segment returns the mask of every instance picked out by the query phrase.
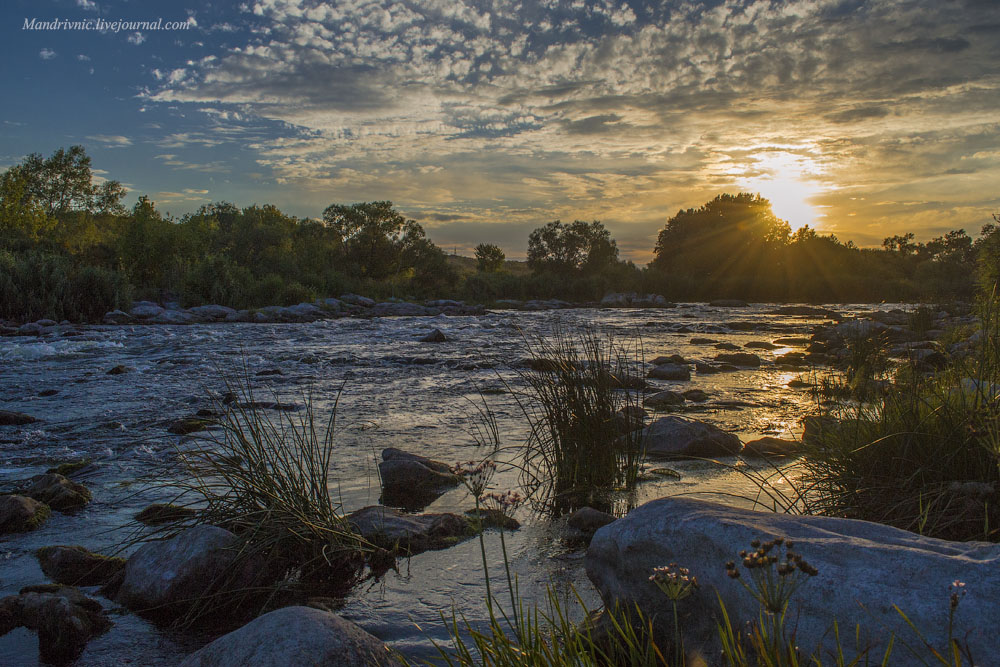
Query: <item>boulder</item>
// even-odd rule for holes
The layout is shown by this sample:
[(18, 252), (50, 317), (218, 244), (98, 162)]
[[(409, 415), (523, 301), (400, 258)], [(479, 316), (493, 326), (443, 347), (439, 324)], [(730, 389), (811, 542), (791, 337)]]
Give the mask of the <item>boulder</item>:
[(745, 349), (754, 349), (771, 350), (778, 349), (780, 346), (770, 342), (764, 341), (752, 341), (744, 344)]
[(349, 293), (340, 296), (339, 299), (341, 302), (366, 308), (370, 308), (375, 306), (375, 301), (367, 297), (357, 295)]
[(18, 627), (24, 627), (37, 633), (40, 661), (44, 663), (67, 664), (79, 658), (90, 639), (107, 631), (112, 626), (100, 603), (84, 595), (75, 588), (55, 585), (42, 585), (23, 588), (18, 595), (0, 599), (0, 636)]
[(183, 310), (176, 310), (168, 309), (154, 317), (146, 321), (152, 324), (162, 324), (166, 325), (183, 324), (190, 324), (198, 320), (196, 317), (187, 311)]
[(765, 458), (772, 457), (781, 457), (794, 456), (800, 453), (801, 449), (801, 441), (789, 440), (769, 436), (765, 436), (745, 443), (741, 455), (745, 457)]
[(681, 355), (675, 354), (669, 355), (659, 356), (653, 359), (650, 363), (655, 366), (667, 364), (687, 364), (686, 360)]
[(0, 410), (0, 426), (18, 426), (38, 422), (39, 420), (34, 417), (24, 413), (2, 410)]
[(717, 366), (701, 361), (695, 361), (695, 369), (700, 375), (715, 374), (723, 371), (723, 369)]
[(120, 310), (116, 309), (105, 314), (102, 320), (104, 324), (118, 325), (131, 323), (133, 318), (128, 314)]
[(694, 337), (689, 340), (690, 345), (713, 345), (717, 343), (715, 339), (700, 337)]
[(28, 497), (17, 495), (2, 495), (0, 499), (0, 534), (26, 532), (36, 529), (50, 517), (50, 508), (43, 503)]
[(761, 364), (761, 358), (755, 354), (749, 353), (724, 353), (716, 355), (715, 361), (719, 362), (728, 363), (736, 366), (745, 367), (759, 367)]
[(741, 349), (740, 346), (733, 343), (727, 342), (721, 342), (714, 345), (716, 349), (733, 351), (737, 351)]
[(132, 370), (127, 366), (123, 364), (118, 364), (110, 369), (105, 373), (108, 375), (118, 375), (127, 373)]
[(687, 366), (673, 363), (667, 363), (656, 366), (648, 372), (648, 377), (652, 379), (675, 381), (685, 381), (690, 379), (690, 370)]
[(339, 312), (342, 307), (341, 301), (336, 298), (330, 297), (316, 301), (316, 305), (325, 310), (333, 312)]
[(697, 420), (686, 419), (678, 416), (668, 416), (657, 419), (642, 431), (642, 441), (647, 456), (661, 458), (729, 456), (738, 454), (743, 444), (736, 435), (728, 433), (709, 423)]
[(16, 336), (39, 336), (43, 334), (44, 327), (36, 322), (26, 323), (17, 328), (15, 332)]
[(708, 400), (709, 396), (706, 392), (700, 389), (692, 389), (682, 393), (685, 399), (694, 402), (704, 402)]
[(453, 474), (447, 464), (394, 448), (385, 448), (382, 453), (383, 460), (379, 465), (379, 472), (382, 483), (382, 502), (386, 504), (411, 509), (421, 509), (449, 489), (458, 485), (461, 480), (457, 475)]
[(74, 586), (104, 586), (125, 568), (125, 558), (111, 557), (91, 552), (82, 546), (65, 546), (59, 545), (40, 548), (35, 553), (43, 573), (56, 583)]
[(296, 305), (287, 307), (285, 311), (298, 320), (303, 322), (312, 321), (325, 318), (328, 313), (315, 304), (303, 302)]
[(31, 478), (29, 484), (21, 491), (24, 495), (46, 504), (53, 509), (62, 512), (67, 512), (79, 509), (89, 503), (92, 498), (91, 492), (84, 485), (71, 481), (63, 475), (56, 473), (48, 473)]
[(291, 606), (282, 608), (260, 616), (244, 626), (217, 639), (188, 657), (181, 663), (181, 667), (238, 667), (249, 665), (256, 667), (283, 667), (287, 665), (299, 665), (351, 667), (385, 667), (402, 665), (382, 642), (353, 623), (325, 610), (301, 606)]
[(188, 417), (175, 420), (169, 424), (167, 428), (168, 432), (177, 435), (185, 435), (206, 429), (210, 423), (207, 420), (195, 417)]
[(134, 302), (129, 314), (134, 318), (145, 319), (155, 317), (163, 313), (165, 309), (154, 302), (146, 301)]
[(196, 319), (203, 321), (221, 321), (230, 316), (235, 316), (237, 312), (235, 309), (225, 306), (211, 304), (213, 305), (206, 305), (189, 308), (187, 312)]
[(181, 613), (191, 601), (209, 593), (229, 576), (233, 576), (230, 572), (238, 553), (232, 548), (237, 539), (230, 531), (214, 526), (203, 525), (188, 529), (168, 540), (147, 542), (128, 558), (115, 600), (134, 611), (154, 616), (168, 617)]
[(399, 554), (414, 554), (429, 550), (447, 548), (474, 534), (474, 530), (467, 518), (451, 513), (405, 514), (395, 509), (382, 506), (370, 506), (358, 510), (348, 515), (347, 520), (357, 533), (366, 540), (378, 547)]
[(678, 392), (668, 390), (655, 393), (646, 397), (643, 402), (645, 406), (655, 409), (683, 405), (686, 401), (685, 396)]
[(375, 305), (371, 310), (370, 315), (377, 317), (423, 316), (433, 314), (429, 309), (421, 305), (417, 304), (402, 302), (383, 302)]
[(601, 300), (600, 305), (604, 307), (625, 307), (629, 306), (636, 295), (635, 293), (608, 293)]
[(419, 342), (432, 343), (443, 343), (449, 341), (448, 337), (439, 329), (435, 329), (419, 339)]
[(894, 607), (898, 607), (941, 655), (951, 655), (948, 644), (949, 592), (954, 581), (969, 582), (969, 594), (960, 599), (954, 618), (954, 636), (969, 648), (977, 662), (1000, 651), (1000, 641), (995, 629), (1000, 622), (1000, 577), (996, 576), (1000, 555), (1000, 545), (978, 542), (959, 543), (930, 538), (887, 526), (857, 520), (760, 512), (679, 496), (650, 501), (596, 533), (586, 555), (586, 571), (607, 607), (639, 605), (647, 618), (662, 619), (654, 628), (654, 636), (668, 646), (673, 629), (671, 601), (648, 580), (653, 568), (673, 562), (690, 569), (701, 588), (679, 604), (686, 649), (710, 658), (719, 655), (720, 596), (735, 629), (758, 620), (761, 608), (740, 583), (728, 577), (724, 563), (740, 560), (737, 554), (754, 540), (769, 541), (778, 536), (794, 542), (794, 550), (819, 572), (805, 581), (792, 598), (787, 611), (797, 644), (805, 655), (834, 646), (833, 622), (838, 620), (845, 647), (855, 645), (855, 625), (861, 629), (857, 644), (881, 659), (892, 636), (896, 637), (892, 665), (912, 665), (914, 656), (903, 645), (922, 649), (924, 643)]

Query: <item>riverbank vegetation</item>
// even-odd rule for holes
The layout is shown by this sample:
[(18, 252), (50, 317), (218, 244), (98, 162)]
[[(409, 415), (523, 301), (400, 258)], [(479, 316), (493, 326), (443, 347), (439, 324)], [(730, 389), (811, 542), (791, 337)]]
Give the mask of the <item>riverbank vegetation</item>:
[[(0, 175), (0, 317), (18, 320), (48, 318), (90, 320), (135, 298), (179, 302), (186, 306), (214, 303), (239, 308), (286, 305), (352, 291), (380, 299), (458, 298), (486, 304), (503, 299), (559, 298), (570, 301), (596, 301), (609, 292), (657, 293), (674, 300), (729, 298), (776, 301), (909, 301), (971, 298), (977, 257), (995, 258), (1000, 247), (996, 225), (987, 225), (976, 240), (960, 229), (918, 244), (911, 233), (887, 238), (881, 248), (862, 248), (805, 227), (792, 233), (787, 223), (775, 217), (767, 200), (749, 193), (720, 195), (700, 208), (683, 210), (667, 220), (656, 241), (653, 261), (645, 268), (621, 259), (615, 240), (600, 221), (549, 222), (529, 235), (527, 262), (508, 261), (500, 247), (486, 239), (477, 247), (475, 261), (448, 255), (427, 238), (424, 228), (385, 201), (329, 205), (319, 219), (299, 219), (267, 204), (212, 203), (179, 218), (166, 216), (145, 195), (128, 211), (122, 203), (126, 193), (120, 182), (98, 178), (83, 147), (74, 146), (45, 157), (35, 153)], [(36, 274), (44, 280), (25, 281)]]

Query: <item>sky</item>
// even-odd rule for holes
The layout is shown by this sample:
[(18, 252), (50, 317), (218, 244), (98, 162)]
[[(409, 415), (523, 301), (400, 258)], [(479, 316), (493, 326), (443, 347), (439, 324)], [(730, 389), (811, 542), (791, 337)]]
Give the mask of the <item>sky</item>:
[[(756, 191), (771, 199), (778, 217), (867, 246), (906, 231), (924, 240), (961, 227), (974, 236), (1000, 207), (1000, 0), (801, 0), (783, 1), (483, 0), (248, 0), (242, 3), (75, 0), (7, 0), (0, 9), (3, 66), (0, 70), (0, 168), (77, 143), (85, 146), (99, 177), (124, 182), (130, 201), (146, 193), (160, 209), (178, 217), (212, 201), (270, 204), (299, 217), (319, 217), (329, 204), (389, 199), (442, 247), (467, 255), (478, 242), (497, 243), (513, 258), (524, 257), (529, 231), (552, 220), (600, 220), (610, 229), (626, 259), (649, 261), (657, 232), (679, 210), (699, 206), (722, 192)], [(89, 23), (92, 29), (38, 29), (54, 19)], [(161, 21), (164, 30), (118, 23)]]

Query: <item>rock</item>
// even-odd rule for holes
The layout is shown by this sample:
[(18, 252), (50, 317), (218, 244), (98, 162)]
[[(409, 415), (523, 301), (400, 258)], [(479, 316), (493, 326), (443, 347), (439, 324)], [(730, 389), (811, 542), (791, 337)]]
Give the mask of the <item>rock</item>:
[(430, 503), (449, 489), (459, 484), (461, 480), (457, 475), (453, 474), (447, 464), (394, 448), (385, 448), (382, 453), (383, 460), (379, 465), (379, 472), (382, 483), (382, 502), (386, 504), (411, 509), (420, 509)]
[(811, 339), (799, 337), (782, 337), (774, 340), (773, 343), (784, 346), (799, 346), (810, 345)]
[(377, 317), (425, 316), (433, 314), (430, 310), (422, 305), (402, 302), (383, 302), (375, 305), (371, 310), (370, 315)]
[(885, 331), (888, 327), (882, 323), (867, 319), (857, 319), (844, 322), (833, 327), (833, 331), (838, 338), (855, 338), (865, 336), (870, 336)]
[(731, 330), (744, 332), (755, 331), (759, 326), (759, 322), (739, 321), (734, 321), (732, 322), (728, 322), (725, 326)]
[(375, 301), (366, 297), (349, 293), (340, 296), (339, 300), (342, 302), (353, 305), (369, 308), (375, 306)]
[(175, 420), (169, 424), (167, 429), (170, 433), (178, 435), (184, 435), (203, 430), (209, 425), (208, 421), (204, 419), (193, 417), (188, 417)]
[(775, 356), (775, 363), (777, 364), (798, 367), (804, 366), (808, 364), (804, 354), (797, 352), (790, 352), (783, 355)]
[(484, 530), (495, 528), (511, 531), (519, 529), (520, 525), (519, 521), (498, 509), (482, 507), (478, 510), (474, 508), (466, 510), (464, 514), (472, 520), (472, 526), (474, 531)]
[(165, 309), (157, 304), (149, 301), (141, 301), (133, 303), (133, 305), (129, 313), (133, 318), (142, 319), (155, 317), (163, 313)]
[(325, 310), (333, 312), (339, 312), (342, 308), (342, 304), (340, 300), (332, 297), (321, 299), (316, 302), (316, 305)]
[(0, 426), (9, 426), (13, 425), (18, 426), (38, 422), (39, 420), (34, 417), (24, 413), (2, 410), (0, 410)]
[(68, 461), (53, 467), (46, 470), (46, 473), (53, 473), (69, 477), (93, 466), (93, 460), (88, 458), (72, 461)]
[(22, 490), (23, 494), (38, 501), (46, 504), (53, 509), (62, 512), (70, 512), (81, 508), (91, 501), (92, 497), (91, 492), (84, 485), (71, 481), (63, 475), (56, 473), (47, 473), (32, 478), (29, 485)]
[(182, 521), (197, 514), (193, 508), (171, 504), (153, 503), (134, 516), (138, 522), (148, 526), (154, 526)]
[(0, 534), (26, 532), (34, 530), (47, 520), (50, 515), (50, 508), (43, 503), (28, 497), (17, 495), (2, 495), (0, 499)]
[(638, 405), (627, 405), (616, 412), (613, 418), (618, 433), (625, 434), (634, 431), (643, 427), (648, 414), (645, 409)]
[(431, 514), (405, 514), (394, 509), (381, 506), (369, 506), (356, 511), (347, 516), (347, 520), (362, 537), (378, 547), (400, 554), (414, 554), (429, 550), (447, 548), (472, 535), (474, 531), (468, 520), (461, 516), (449, 513)]
[(647, 377), (660, 380), (677, 381), (685, 381), (690, 379), (690, 370), (687, 366), (671, 363), (656, 366), (650, 370)]
[(709, 399), (709, 395), (702, 390), (698, 389), (692, 389), (684, 392), (683, 393), (684, 398), (690, 401), (695, 402), (703, 402)]
[(713, 365), (705, 362), (697, 361), (695, 364), (695, 370), (700, 374), (715, 374), (721, 372), (723, 369)]
[(716, 355), (715, 361), (727, 363), (743, 367), (758, 367), (762, 364), (760, 357), (751, 353), (726, 353)]
[(729, 342), (722, 342), (714, 345), (716, 349), (733, 351), (737, 351), (741, 349), (740, 346)]
[(42, 570), (47, 577), (60, 584), (76, 586), (104, 586), (124, 568), (126, 562), (124, 558), (106, 556), (92, 552), (81, 546), (67, 546), (59, 545), (39, 548), (35, 553)]
[(781, 457), (794, 456), (800, 453), (801, 447), (801, 442), (793, 440), (789, 440), (768, 436), (746, 442), (741, 453), (744, 457), (758, 457), (762, 458), (773, 457)]
[(735, 307), (744, 307), (748, 305), (746, 301), (734, 299), (722, 299), (718, 300), (710, 301), (708, 305), (714, 307), (732, 308)]
[(255, 375), (259, 377), (272, 376), (278, 376), (283, 375), (283, 371), (278, 368), (274, 368), (270, 369), (266, 369), (258, 371)]
[(435, 329), (419, 339), (419, 342), (432, 343), (442, 343), (450, 341), (445, 334), (439, 329)]
[(213, 305), (206, 305), (189, 308), (187, 312), (196, 319), (204, 321), (218, 321), (225, 320), (227, 317), (236, 315), (237, 311), (230, 307), (212, 304)]
[(52, 389), (46, 389), (41, 391), (36, 394), (40, 397), (50, 397), (58, 394), (60, 390)]
[(386, 667), (402, 665), (382, 642), (356, 625), (328, 611), (302, 606), (290, 606), (264, 614), (239, 629), (217, 639), (188, 657), (181, 663), (181, 667), (283, 667), (290, 665), (337, 666), (348, 667)]
[(763, 341), (752, 341), (744, 344), (744, 348), (749, 349), (755, 349), (770, 350), (777, 349), (781, 346), (769, 342)]
[(601, 300), (600, 305), (604, 307), (626, 307), (630, 305), (635, 293), (608, 293)]
[(600, 528), (616, 520), (616, 517), (608, 513), (589, 507), (582, 507), (571, 514), (567, 521), (567, 525), (584, 533), (590, 535), (594, 534)]
[(187, 311), (168, 309), (156, 316), (147, 320), (148, 323), (169, 325), (178, 324), (190, 324), (196, 321), (196, 317)]
[(667, 356), (659, 356), (653, 359), (650, 363), (655, 366), (667, 364), (687, 364), (686, 360), (680, 355), (674, 354)]
[(118, 375), (128, 373), (131, 369), (123, 364), (119, 364), (110, 369), (105, 373), (108, 375)]
[(642, 442), (647, 456), (660, 458), (728, 456), (738, 454), (743, 444), (736, 435), (728, 433), (709, 423), (696, 420), (691, 420), (676, 416), (666, 416), (656, 420), (642, 431)]
[(717, 343), (715, 339), (699, 337), (694, 337), (690, 339), (689, 343), (693, 345), (709, 345)]
[(664, 621), (654, 627), (654, 638), (667, 645), (673, 631), (672, 602), (647, 580), (653, 568), (675, 562), (699, 579), (700, 589), (681, 604), (686, 647), (705, 656), (719, 656), (719, 604), (720, 596), (735, 629), (758, 620), (761, 608), (741, 584), (728, 578), (724, 565), (755, 540), (768, 541), (778, 536), (794, 541), (794, 550), (819, 571), (793, 595), (786, 614), (794, 627), (796, 644), (806, 656), (833, 647), (833, 621), (850, 628), (849, 646), (855, 646), (855, 623), (861, 626), (857, 644), (880, 658), (894, 635), (893, 664), (908, 665), (912, 656), (899, 646), (925, 646), (894, 606), (898, 606), (929, 643), (943, 654), (948, 653), (948, 594), (953, 581), (969, 582), (969, 594), (962, 598), (955, 614), (954, 636), (979, 660), (1000, 651), (996, 629), (1000, 619), (1000, 579), (996, 575), (1000, 545), (978, 542), (957, 543), (926, 537), (891, 527), (857, 520), (753, 511), (707, 501), (677, 496), (651, 501), (597, 532), (587, 552), (586, 571), (607, 607), (639, 605), (646, 617)]
[(237, 557), (237, 551), (231, 548), (238, 538), (230, 531), (214, 526), (202, 525), (188, 529), (168, 540), (147, 542), (128, 558), (121, 583), (115, 600), (135, 612), (167, 618), (183, 612), (190, 602), (217, 589), (227, 576), (235, 576), (229, 572)]
[(26, 323), (17, 328), (14, 335), (21, 336), (39, 336), (43, 334), (44, 327), (36, 322), (31, 323)]
[(35, 632), (38, 637), (40, 661), (45, 663), (66, 664), (79, 658), (90, 639), (107, 631), (112, 626), (100, 603), (85, 596), (75, 588), (55, 585), (42, 585), (23, 588), (18, 596), (9, 596), (0, 600), (0, 636), (18, 627), (24, 627)]
[(116, 325), (127, 324), (132, 321), (132, 317), (128, 314), (120, 310), (116, 309), (105, 314), (102, 319), (103, 323), (107, 324)]
[(293, 306), (286, 308), (286, 310), (293, 315), (300, 321), (313, 321), (327, 317), (327, 312), (315, 304), (303, 302)]
[(646, 397), (643, 402), (646, 406), (654, 409), (682, 405), (686, 402), (685, 396), (677, 392), (667, 390), (656, 393)]

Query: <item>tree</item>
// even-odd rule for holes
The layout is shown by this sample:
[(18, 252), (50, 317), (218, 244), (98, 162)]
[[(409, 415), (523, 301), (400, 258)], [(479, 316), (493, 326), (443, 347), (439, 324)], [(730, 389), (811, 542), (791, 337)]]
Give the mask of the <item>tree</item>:
[(503, 250), (499, 246), (492, 244), (481, 243), (475, 247), (475, 254), (477, 261), (477, 267), (480, 272), (490, 273), (498, 271), (503, 268), (505, 257)]
[(10, 169), (24, 179), (26, 196), (43, 208), (51, 217), (72, 212), (85, 212), (93, 214), (110, 214), (119, 215), (126, 212), (120, 202), (127, 193), (119, 181), (108, 181), (100, 185), (94, 184), (90, 158), (82, 146), (76, 145), (67, 150), (60, 148), (46, 159), (37, 153), (29, 154), (21, 164)]
[(0, 241), (20, 239), (39, 240), (55, 222), (46, 212), (42, 205), (30, 196), (28, 179), (20, 169), (12, 168), (4, 172), (0, 178)]
[(609, 231), (598, 220), (588, 223), (578, 220), (566, 225), (557, 220), (535, 230), (529, 235), (528, 264), (536, 273), (549, 272), (564, 274), (578, 273), (595, 274), (611, 267), (617, 262), (618, 252), (617, 246)]
[(915, 254), (918, 250), (918, 244), (912, 243), (915, 237), (914, 233), (908, 233), (901, 235), (895, 235), (885, 238), (882, 244), (884, 249), (889, 252), (896, 252), (903, 255)]
[(396, 211), (391, 201), (377, 201), (347, 205), (333, 204), (323, 211), (323, 219), (339, 236), (345, 248), (347, 261), (355, 266), (359, 274), (366, 277), (381, 279), (397, 274), (404, 268), (402, 264), (404, 251), (426, 237), (423, 228), (413, 220), (409, 220)]

